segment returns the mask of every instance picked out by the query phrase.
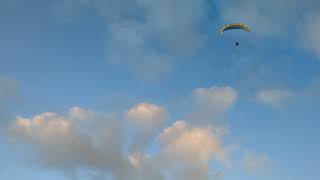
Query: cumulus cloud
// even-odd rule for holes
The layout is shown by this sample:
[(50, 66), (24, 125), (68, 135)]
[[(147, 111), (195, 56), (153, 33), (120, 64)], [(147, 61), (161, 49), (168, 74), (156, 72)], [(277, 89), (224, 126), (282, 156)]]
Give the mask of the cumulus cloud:
[(131, 165), (133, 166), (137, 173), (137, 177), (139, 177), (139, 179), (150, 179), (161, 180), (166, 179), (164, 173), (165, 170), (158, 164), (160, 164), (159, 157), (155, 156), (149, 156), (145, 154), (139, 153), (134, 153), (128, 156)]
[(246, 151), (244, 155), (243, 162), (242, 161), (244, 169), (249, 173), (253, 173), (253, 174), (261, 172), (266, 171), (269, 165), (269, 160), (267, 156), (263, 154), (261, 155), (257, 155), (251, 152)]
[(158, 179), (179, 179), (183, 180), (188, 179), (197, 179), (202, 180), (217, 179), (221, 179), (221, 173), (209, 171), (209, 162), (214, 161), (228, 167), (230, 166), (229, 154), (230, 148), (222, 146), (222, 134), (212, 130), (209, 128), (201, 128), (189, 125), (184, 121), (177, 121), (169, 127), (163, 130), (157, 138), (160, 145), (160, 152), (152, 156), (145, 155), (136, 153), (129, 156), (130, 162), (140, 173), (140, 177), (146, 177)]
[(139, 127), (144, 128), (151, 128), (151, 129), (158, 126), (165, 121), (168, 115), (168, 112), (162, 107), (155, 104), (148, 103), (144, 102), (145, 103), (140, 103), (131, 108), (126, 114), (127, 118), (131, 121), (138, 125)]
[(212, 86), (214, 87), (206, 88), (198, 88), (194, 90), (192, 95), (193, 99), (193, 111), (191, 115), (191, 120), (195, 120), (199, 123), (209, 124), (216, 121), (219, 116), (224, 114), (235, 102), (237, 98), (237, 94), (236, 90), (230, 87), (222, 87)]
[(83, 118), (92, 113), (78, 107), (75, 107), (70, 110), (69, 116), (62, 116), (56, 113), (48, 112), (37, 115), (29, 119), (27, 118), (17, 117), (15, 124), (9, 130), (12, 139), (19, 143), (24, 144), (32, 148), (37, 155), (36, 161), (39, 165), (58, 170), (60, 170), (76, 178), (75, 172), (81, 168), (88, 168), (98, 172), (94, 177), (103, 177), (109, 173), (116, 179), (138, 179), (142, 177), (153, 179), (165, 179), (164, 173), (167, 172), (177, 179), (195, 178), (200, 179), (209, 179), (209, 177), (217, 176), (217, 174), (210, 173), (208, 165), (210, 160), (214, 159), (226, 166), (230, 165), (228, 157), (228, 149), (222, 146), (221, 138), (222, 134), (218, 131), (213, 131), (209, 128), (198, 128), (187, 124), (183, 121), (177, 121), (170, 127), (164, 130), (159, 136), (159, 142), (161, 146), (160, 152), (155, 155), (149, 156), (139, 152), (127, 155), (121, 148), (125, 141), (116, 134), (122, 131), (113, 124), (112, 120), (100, 117), (94, 114), (95, 118), (90, 120), (91, 125), (93, 120), (100, 126), (93, 126), (94, 131), (86, 131), (78, 126), (76, 119)]
[[(29, 119), (27, 118), (17, 117), (15, 124), (8, 131), (15, 142), (24, 144), (31, 148), (38, 153), (36, 161), (39, 165), (63, 171), (68, 174), (76, 172), (77, 168), (87, 167), (102, 171), (107, 171), (113, 175), (116, 179), (126, 179), (122, 173), (122, 171), (129, 171), (129, 164), (123, 157), (121, 153), (121, 129), (115, 120), (105, 117), (95, 117), (89, 124), (93, 126), (85, 126), (88, 130), (78, 126), (77, 122), (72, 119), (75, 115), (82, 117), (84, 110), (77, 108), (72, 108), (70, 116), (62, 116), (56, 113), (48, 112), (37, 115)], [(81, 111), (81, 114), (76, 113)]]
[(96, 116), (97, 115), (93, 112), (92, 111), (83, 109), (79, 107), (75, 106), (76, 107), (72, 107), (69, 111), (69, 114), (71, 119), (80, 119), (80, 120), (82, 119), (87, 120), (94, 119)]
[(226, 150), (222, 147), (221, 142), (221, 134), (214, 132), (209, 128), (198, 128), (187, 124), (183, 121), (177, 121), (170, 127), (165, 129), (161, 134), (159, 138), (166, 154), (169, 158), (178, 163), (182, 163), (184, 165), (188, 165), (207, 171), (208, 167), (209, 160), (213, 157), (220, 161), (223, 165), (229, 166), (230, 164)]
[(294, 93), (288, 90), (280, 89), (267, 89), (259, 91), (256, 97), (257, 101), (262, 103), (276, 107), (280, 107), (282, 106), (294, 97)]
[(137, 104), (127, 111), (125, 115), (127, 120), (134, 126), (135, 134), (133, 145), (134, 150), (136, 149), (140, 149), (146, 147), (150, 141), (158, 132), (167, 118), (168, 118), (168, 113), (166, 109), (165, 108), (158, 105), (145, 102)]
[[(169, 179), (196, 179), (205, 180), (221, 178), (222, 173), (209, 167), (209, 163), (213, 162), (227, 168), (231, 166), (229, 155), (232, 146), (223, 145), (223, 137), (228, 129), (210, 124), (195, 125), (182, 121), (176, 121), (169, 127), (162, 129), (163, 125), (169, 114), (165, 108), (156, 104), (144, 102), (135, 105), (124, 113), (125, 119), (120, 119), (78, 107), (71, 108), (66, 115), (52, 112), (45, 112), (27, 119), (18, 115), (16, 121), (9, 128), (9, 136), (14, 143), (30, 150), (34, 158), (32, 162), (40, 166), (63, 172), (69, 177), (76, 178), (78, 172), (87, 169), (88, 171), (87, 177), (98, 179), (105, 179), (109, 178), (118, 180), (137, 179), (141, 178), (158, 180)], [(213, 110), (217, 107), (219, 112), (225, 111), (234, 100), (235, 96), (233, 88), (221, 88), (215, 87), (207, 89), (196, 89), (195, 91), (201, 103), (206, 102)], [(131, 149), (133, 144), (138, 144), (139, 148)], [(139, 133), (132, 136), (132, 129)], [(200, 99), (205, 97), (211, 100)], [(154, 151), (148, 151), (151, 147)], [(221, 98), (221, 95), (228, 99)]]

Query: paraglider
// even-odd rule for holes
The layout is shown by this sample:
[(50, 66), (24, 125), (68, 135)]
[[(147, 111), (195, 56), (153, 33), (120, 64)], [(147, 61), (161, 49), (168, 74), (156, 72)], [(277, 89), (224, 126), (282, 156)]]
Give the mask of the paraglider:
[[(235, 23), (231, 24), (227, 24), (223, 26), (220, 30), (220, 32), (222, 35), (225, 31), (237, 29), (243, 30), (247, 32), (250, 32), (251, 31), (248, 25), (241, 23)], [(239, 42), (236, 42), (236, 46), (239, 46)]]

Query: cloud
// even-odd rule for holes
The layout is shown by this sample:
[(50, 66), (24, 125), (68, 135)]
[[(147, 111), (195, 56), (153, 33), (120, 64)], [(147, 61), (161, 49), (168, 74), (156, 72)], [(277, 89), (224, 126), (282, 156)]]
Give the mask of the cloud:
[(169, 114), (165, 108), (158, 105), (145, 102), (137, 104), (136, 105), (127, 111), (125, 115), (128, 122), (132, 124), (135, 131), (135, 136), (134, 134), (132, 145), (134, 149), (132, 150), (137, 150), (143, 148), (145, 148), (155, 135), (156, 135), (167, 119)]
[[(231, 163), (229, 159), (230, 147), (225, 145), (222, 138), (228, 130), (221, 127), (210, 125), (195, 126), (183, 121), (177, 121), (170, 126), (162, 130), (162, 125), (168, 117), (168, 112), (164, 107), (154, 104), (144, 102), (136, 104), (125, 113), (125, 121), (114, 117), (96, 113), (96, 112), (78, 107), (73, 107), (69, 109), (68, 113), (64, 115), (52, 112), (45, 112), (29, 118), (17, 116), (16, 121), (8, 128), (9, 136), (14, 144), (21, 145), (22, 152), (26, 148), (31, 151), (24, 151), (32, 154), (27, 155), (31, 162), (39, 166), (63, 172), (67, 177), (76, 178), (80, 170), (84, 176), (87, 172), (87, 177), (98, 179), (105, 179), (108, 177), (119, 180), (136, 179), (142, 178), (159, 180), (168, 179), (197, 179), (204, 180), (220, 178), (221, 172), (216, 172), (211, 168), (209, 168), (209, 162), (213, 161), (225, 167), (230, 167)], [(127, 145), (149, 141), (153, 141), (154, 145), (148, 143), (133, 150)], [(142, 133), (135, 136), (128, 136), (133, 127)], [(159, 148), (151, 152), (147, 150), (155, 146)], [(135, 126), (128, 125), (127, 122), (132, 122)], [(197, 89), (202, 93), (207, 90)], [(230, 104), (225, 99), (223, 104)], [(146, 138), (140, 135), (147, 135), (147, 140)], [(82, 171), (86, 169), (89, 171)]]
[(16, 98), (17, 94), (18, 86), (17, 82), (14, 78), (6, 77), (0, 77), (0, 103), (2, 103), (12, 98)]
[(159, 162), (159, 157), (155, 156), (150, 156), (145, 154), (139, 153), (133, 153), (128, 157), (131, 164), (137, 172), (139, 179), (150, 179), (161, 180), (166, 179), (164, 173), (166, 172), (165, 171), (160, 165), (159, 167), (160, 160)]
[(185, 165), (201, 169), (207, 172), (209, 160), (213, 157), (219, 160), (223, 164), (230, 167), (230, 162), (228, 158), (228, 154), (221, 144), (221, 134), (214, 132), (209, 128), (198, 128), (187, 124), (183, 121), (177, 121), (170, 127), (165, 129), (161, 134), (159, 138), (166, 154), (169, 158), (178, 163)]
[[(201, 41), (202, 36), (200, 26), (203, 21), (208, 10), (207, 7), (207, 1), (203, 0), (189, 0), (188, 2), (181, 0), (174, 0), (176, 1), (168, 0), (159, 0), (151, 2), (146, 0), (143, 1), (147, 8), (146, 12), (147, 14), (147, 23), (153, 33), (157, 36), (158, 40), (165, 45), (169, 45), (170, 49), (176, 52), (182, 52), (183, 54), (193, 52), (197, 49)], [(190, 13), (191, 10), (194, 13)]]
[(213, 172), (209, 168), (209, 162), (213, 160), (225, 166), (230, 166), (229, 156), (229, 148), (222, 146), (222, 134), (219, 133), (208, 128), (201, 128), (192, 126), (183, 121), (177, 121), (161, 132), (157, 139), (160, 145), (160, 149), (158, 153), (152, 156), (135, 153), (129, 156), (130, 162), (139, 172), (141, 177), (148, 179), (191, 179), (197, 179), (202, 180), (217, 179), (221, 179), (221, 173)]
[(252, 30), (253, 34), (260, 36), (268, 36), (266, 37), (275, 36), (284, 36), (290, 28), (294, 27), (299, 19), (299, 15), (306, 9), (304, 8), (310, 8), (310, 4), (311, 0), (308, 2), (303, 2), (296, 0), (291, 1), (289, 0), (282, 0), (278, 1), (274, 0), (268, 1), (242, 0), (238, 1), (234, 0), (221, 1), (219, 5), (221, 9), (221, 16), (224, 20), (229, 21), (238, 21), (246, 23), (253, 27)]
[(142, 162), (144, 161), (146, 157), (142, 154), (136, 153), (129, 155), (129, 158), (128, 156), (129, 161), (134, 168), (140, 168), (142, 166)]
[(5, 130), (2, 128), (6, 128), (6, 126), (10, 119), (12, 114), (11, 113), (13, 105), (16, 105), (16, 103), (19, 98), (19, 92), (18, 84), (17, 80), (11, 77), (8, 77), (0, 76), (0, 138)]
[(267, 89), (259, 91), (256, 97), (257, 101), (262, 103), (276, 107), (280, 107), (282, 106), (294, 97), (294, 93), (288, 90), (280, 89)]
[(269, 160), (267, 156), (263, 154), (261, 155), (257, 155), (247, 151), (246, 153), (245, 151), (243, 162), (242, 161), (244, 169), (249, 173), (255, 174), (258, 173), (265, 172), (267, 169), (269, 165)]
[(158, 79), (170, 73), (171, 69), (178, 60), (187, 56), (193, 55), (201, 45), (203, 34), (201, 30), (201, 26), (205, 20), (208, 10), (206, 0), (190, 0), (187, 2), (180, 0), (170, 1), (172, 0), (158, 0), (154, 1), (140, 0), (60, 0), (55, 11), (55, 15), (60, 13), (66, 16), (62, 19), (72, 19), (79, 9), (86, 11), (93, 10), (103, 19), (106, 26), (107, 50), (108, 59), (115, 63), (122, 65), (131, 69), (141, 78), (147, 80), (151, 80)]
[(69, 114), (71, 119), (81, 120), (82, 119), (87, 120), (94, 119), (96, 116), (97, 115), (93, 112), (92, 111), (83, 109), (79, 107), (75, 106), (76, 107), (72, 107), (69, 111)]
[(144, 25), (138, 22), (134, 21), (128, 21), (130, 22), (119, 23), (115, 23), (110, 25), (109, 36), (110, 36), (108, 44), (108, 52), (110, 52), (110, 58), (114, 63), (126, 66), (133, 70), (139, 78), (150, 81), (151, 80), (156, 80), (160, 78), (164, 75), (170, 73), (172, 66), (171, 61), (171, 57), (165, 53), (160, 53), (152, 47), (147, 41), (145, 35), (146, 34)]
[(193, 111), (191, 115), (191, 120), (195, 120), (199, 123), (210, 124), (210, 122), (216, 122), (217, 118), (225, 113), (235, 102), (237, 98), (237, 94), (236, 90), (230, 87), (221, 87), (213, 86), (209, 88), (197, 88), (194, 90), (192, 95), (193, 99)]
[(156, 127), (163, 123), (166, 119), (168, 115), (168, 112), (162, 107), (155, 104), (148, 103), (144, 102), (145, 103), (140, 103), (129, 109), (126, 115), (128, 119), (136, 124), (140, 127), (143, 128), (147, 128), (147, 129)]
[(62, 116), (56, 113), (48, 112), (37, 115), (29, 119), (27, 118), (17, 117), (15, 124), (8, 130), (13, 140), (19, 143), (25, 144), (38, 154), (36, 157), (35, 162), (42, 166), (62, 171), (68, 174), (74, 174), (79, 168), (86, 167), (101, 171), (106, 171), (112, 174), (117, 179), (126, 179), (122, 171), (129, 172), (130, 167), (128, 162), (123, 157), (121, 153), (122, 139), (120, 125), (113, 119), (105, 117), (100, 117), (96, 115), (94, 119), (86, 122), (88, 126), (78, 126), (77, 121), (72, 118), (76, 115), (78, 117), (84, 117), (82, 113), (86, 111), (78, 108), (73, 108), (69, 111), (73, 112), (68, 116)]
[(307, 16), (306, 16), (301, 24), (300, 31), (300, 39), (299, 39), (302, 43), (303, 44), (302, 46), (304, 47), (310, 52), (314, 54), (320, 59), (320, 36), (318, 32), (320, 31), (320, 16), (319, 9), (320, 11), (320, 6), (319, 4), (318, 10), (312, 13), (311, 13)]

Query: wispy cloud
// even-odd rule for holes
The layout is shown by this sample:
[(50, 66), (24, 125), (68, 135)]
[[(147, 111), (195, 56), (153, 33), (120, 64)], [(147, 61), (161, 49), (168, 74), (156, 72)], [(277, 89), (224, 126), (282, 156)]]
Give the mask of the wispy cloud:
[(310, 52), (314, 54), (320, 59), (320, 36), (318, 32), (320, 31), (320, 14), (319, 12), (320, 8), (320, 4), (318, 8), (318, 9), (311, 13), (306, 16), (301, 24), (300, 23), (301, 26), (299, 30), (300, 32), (300, 38), (299, 40), (303, 43), (301, 43), (303, 47), (304, 47)]
[(196, 120), (197, 124), (213, 124), (218, 123), (219, 118), (234, 104), (237, 98), (237, 91), (234, 89), (230, 87), (222, 87), (212, 86), (214, 87), (206, 88), (198, 88), (193, 91), (192, 98), (192, 107), (193, 107), (191, 112), (190, 119), (191, 121)]
[(208, 11), (206, 0), (190, 0), (187, 2), (179, 0), (174, 1), (168, 0), (158, 0), (154, 1), (140, 0), (60, 0), (55, 7), (55, 14), (60, 15), (68, 21), (76, 20), (74, 17), (80, 9), (85, 14), (86, 11), (95, 11), (98, 16), (102, 17), (106, 26), (107, 50), (108, 59), (118, 64), (128, 67), (136, 73), (140, 78), (148, 80), (158, 79), (170, 73), (170, 70), (179, 60), (194, 54), (201, 44), (203, 36), (201, 26), (204, 21)]
[(287, 103), (294, 98), (295, 94), (291, 91), (283, 89), (265, 89), (260, 91), (259, 91), (257, 95), (256, 96), (257, 101), (262, 103), (276, 107), (281, 107)]
[(301, 43), (308, 51), (319, 55), (319, 35), (316, 33), (319, 28), (319, 23), (318, 14), (320, 7), (319, 1), (315, 0), (302, 1), (296, 0), (274, 0), (266, 1), (244, 0), (228, 0), (219, 2), (218, 5), (221, 8), (220, 15), (222, 19), (228, 22), (243, 22), (253, 27), (251, 33), (257, 38), (273, 38), (273, 37), (285, 39), (294, 38), (290, 40), (297, 43), (297, 47), (301, 47)]
[(260, 155), (257, 155), (251, 152), (247, 151), (246, 151), (244, 155), (243, 162), (243, 167), (248, 173), (253, 174), (261, 173), (265, 173), (267, 172), (270, 165), (270, 161), (268, 157), (264, 154)]
[(9, 77), (0, 77), (0, 103), (1, 103), (5, 101), (9, 98), (12, 98), (16, 97), (17, 93), (18, 87), (17, 81), (13, 78)]
[[(11, 77), (0, 76), (0, 131), (3, 132), (6, 127), (2, 125), (6, 125), (6, 123), (8, 123), (11, 117), (11, 112), (10, 112), (12, 105), (14, 105), (18, 99), (19, 97), (19, 95), (18, 90), (19, 92), (18, 84), (17, 80)], [(0, 133), (0, 137), (2, 134), (3, 133)]]

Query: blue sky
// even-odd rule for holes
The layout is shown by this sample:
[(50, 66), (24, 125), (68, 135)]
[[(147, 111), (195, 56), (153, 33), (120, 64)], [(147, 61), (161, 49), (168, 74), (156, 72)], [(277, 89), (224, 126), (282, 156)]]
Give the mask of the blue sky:
[[(190, 0), (186, 1), (174, 0), (72, 0), (44, 1), (0, 0), (0, 130), (0, 178), (5, 179), (53, 179), (57, 180), (72, 179), (222, 179), (226, 180), (241, 179), (276, 179), (287, 180), (304, 179), (315, 180), (319, 175), (319, 141), (320, 57), (320, 3), (316, 0), (301, 1), (297, 0), (271, 0), (267, 2), (256, 0)], [(252, 32), (237, 31), (220, 34), (218, 29), (226, 23), (243, 22), (251, 27)], [(240, 47), (235, 46), (236, 41), (240, 41)]]

